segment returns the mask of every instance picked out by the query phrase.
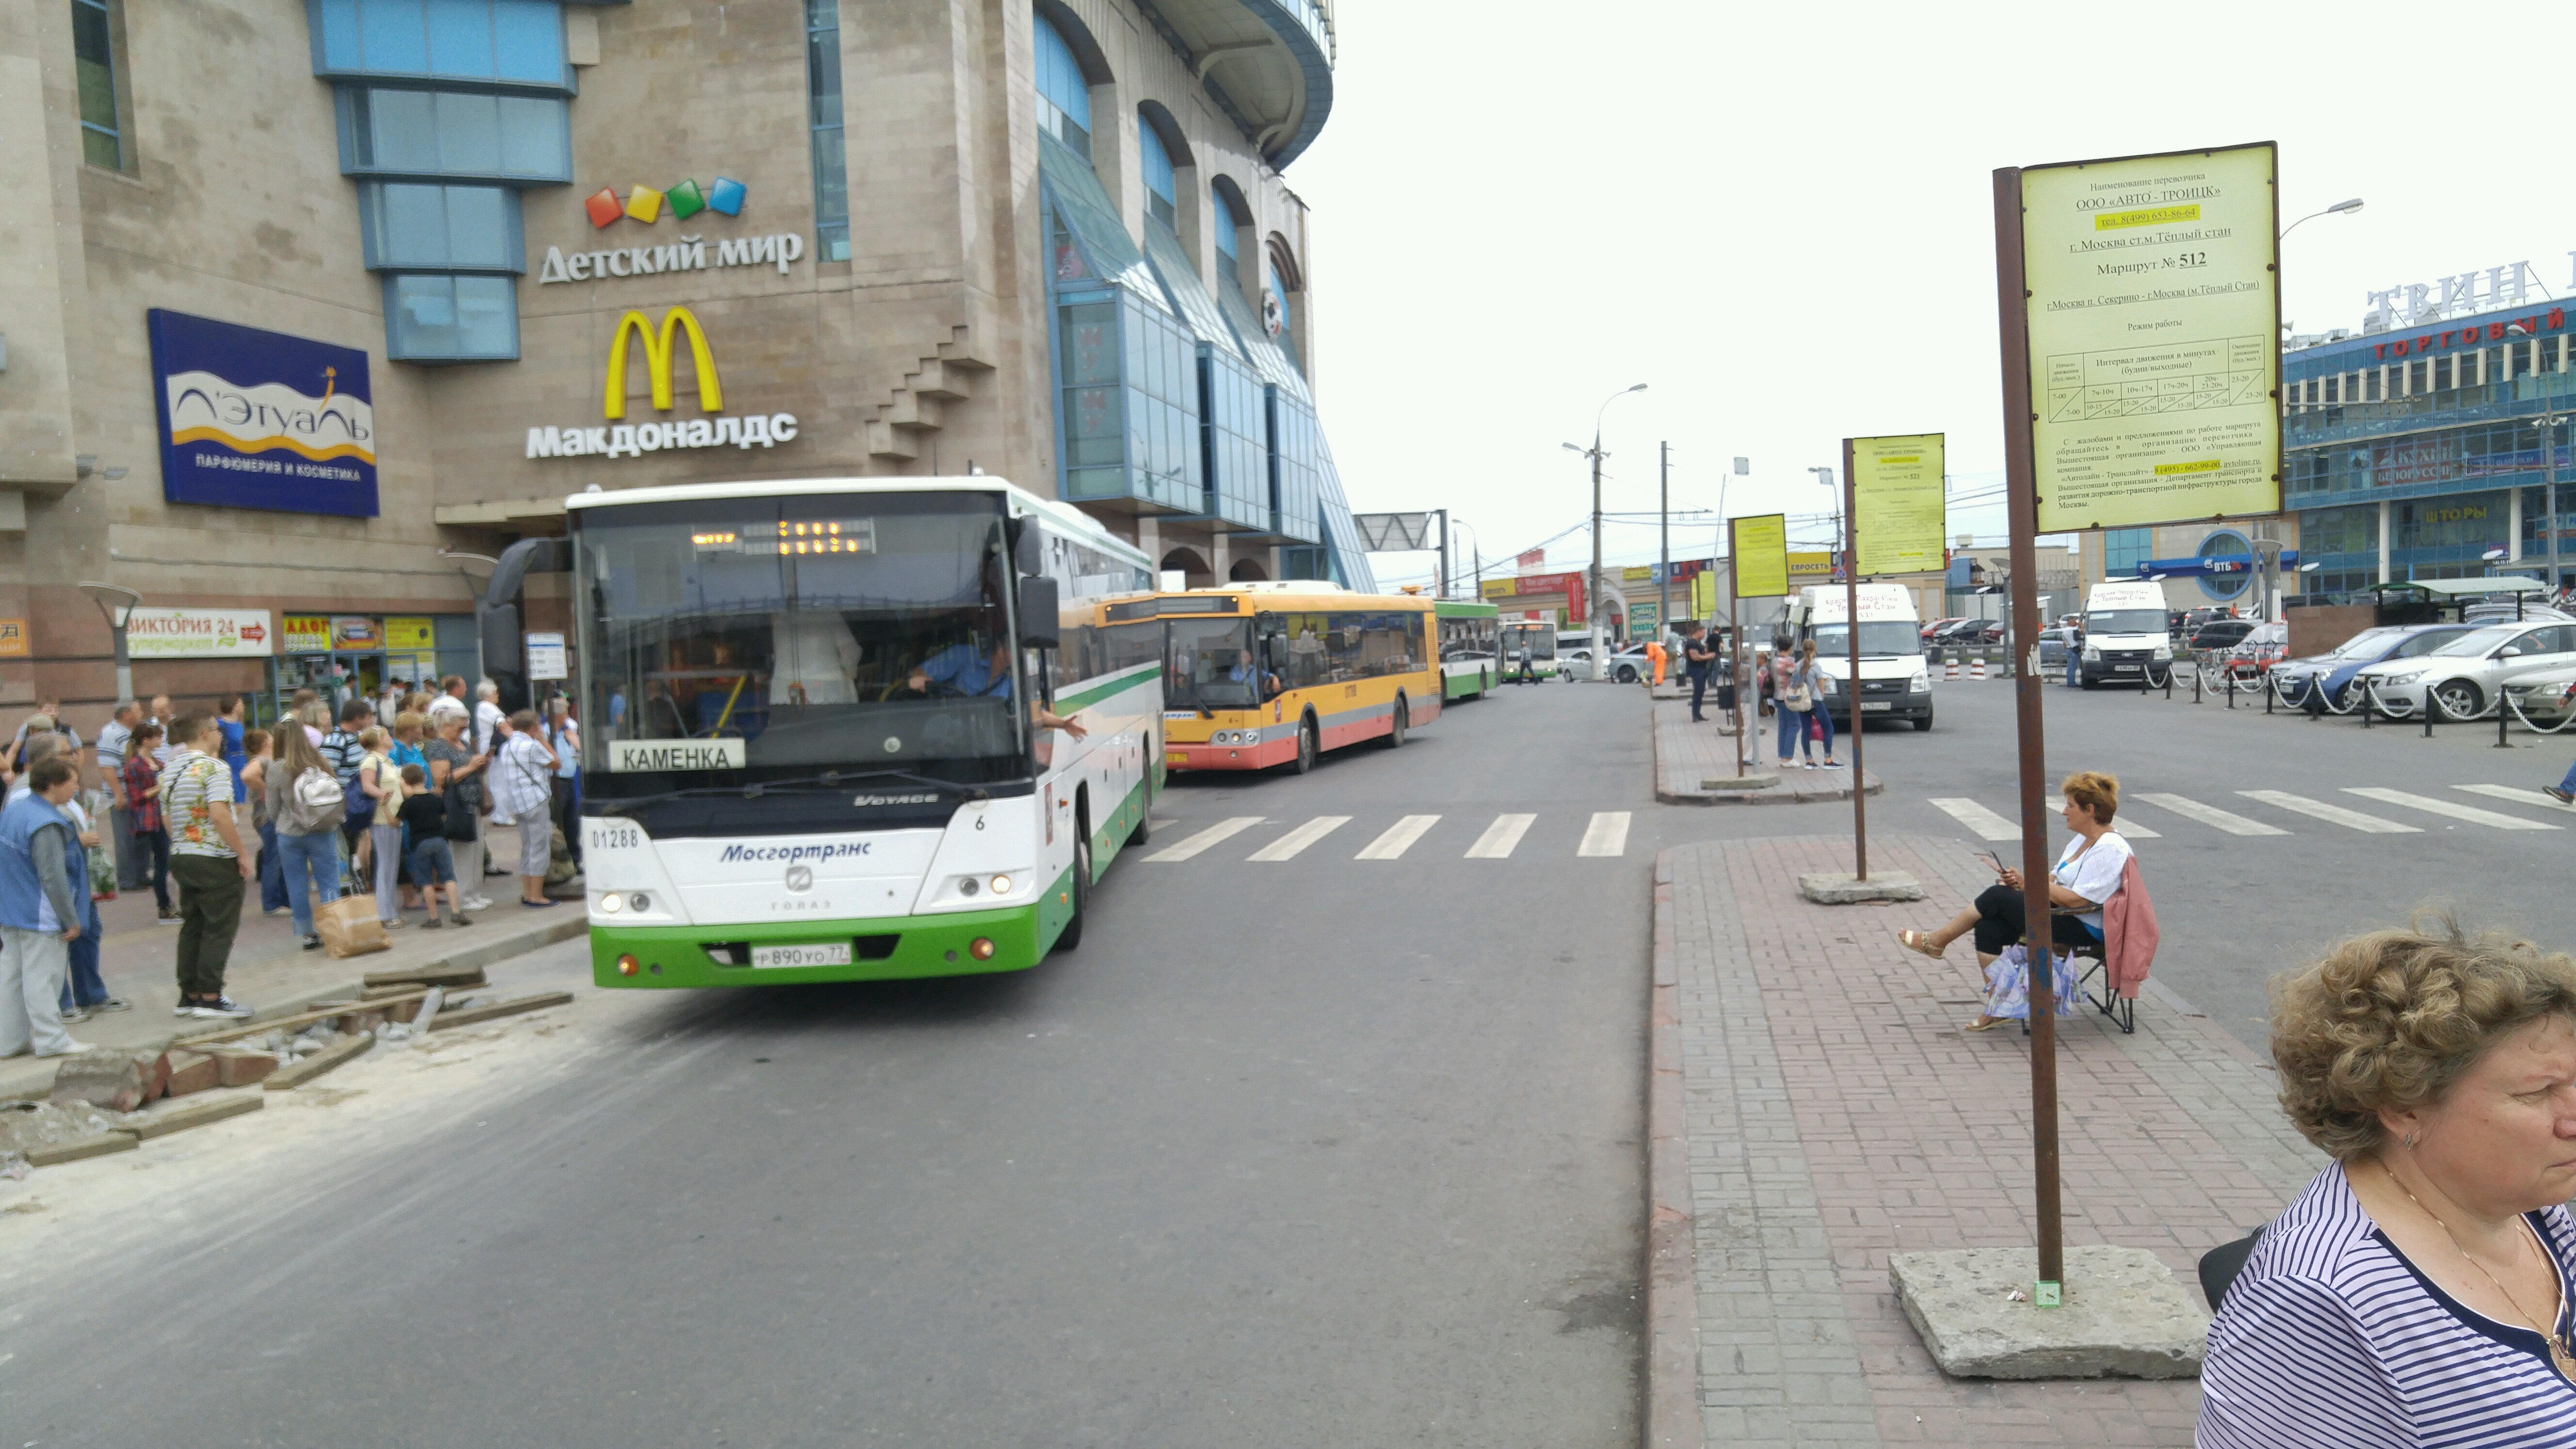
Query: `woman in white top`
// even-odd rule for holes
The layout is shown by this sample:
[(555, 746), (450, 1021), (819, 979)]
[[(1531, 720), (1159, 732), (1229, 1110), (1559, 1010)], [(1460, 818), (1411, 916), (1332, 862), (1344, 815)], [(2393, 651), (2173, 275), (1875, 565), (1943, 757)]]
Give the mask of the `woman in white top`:
[[(2049, 888), (2053, 940), (2060, 949), (2102, 940), (2102, 906), (2119, 888), (2124, 868), (2134, 853), (2126, 839), (2110, 828), (2118, 806), (2118, 781), (2106, 773), (2086, 771), (2070, 775), (2062, 784), (2062, 817), (2073, 836), (2057, 861)], [(2024, 879), (2016, 869), (2004, 868), (1999, 883), (1983, 892), (1972, 906), (1935, 931), (1902, 930), (1897, 933), (1901, 945), (1938, 959), (1959, 936), (1973, 934), (1981, 968), (1988, 965), (2025, 934)], [(1986, 1031), (2003, 1019), (1983, 1012), (1968, 1029)]]

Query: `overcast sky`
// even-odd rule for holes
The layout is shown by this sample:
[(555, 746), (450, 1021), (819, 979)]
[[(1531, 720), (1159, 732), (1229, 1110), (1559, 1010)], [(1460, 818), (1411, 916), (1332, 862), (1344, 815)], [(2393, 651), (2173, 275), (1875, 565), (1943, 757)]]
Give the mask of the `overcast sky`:
[[(1652, 514), (1659, 440), (1673, 444), (1672, 506), (1714, 511), (1727, 458), (1749, 456), (1753, 473), (1727, 488), (1726, 512), (1790, 512), (1793, 538), (1823, 542), (1828, 494), (1806, 468), (1838, 464), (1841, 436), (1937, 430), (1948, 434), (1953, 532), (2000, 542), (2003, 524), (1991, 185), (1992, 168), (2266, 140), (2280, 143), (2284, 223), (2352, 196), (2367, 208), (2301, 225), (2284, 244), (2284, 317), (2300, 333), (2360, 326), (2366, 291), (2524, 259), (2557, 298), (2570, 297), (2576, 202), (2551, 182), (2553, 55), (2570, 27), (2566, 7), (2503, 2), (2447, 12), (2412, 6), (2163, 3), (2127, 7), (1707, 4), (1705, 0), (1626, 0), (1604, 5), (1349, 0), (1337, 7), (1339, 61), (1330, 123), (1286, 177), (1312, 208), (1320, 409), (1352, 507), (1363, 512), (1445, 506), (1480, 535), (1487, 565), (1584, 520), (1588, 465), (1560, 443), (1588, 443), (1601, 399), (1640, 380), (1650, 391), (1612, 403), (1603, 423), (1610, 511)], [(1605, 532), (1610, 561), (1654, 559), (1652, 519)], [(1381, 586), (1429, 578), (1428, 554), (1379, 557)], [(1674, 557), (1707, 556), (1713, 534), (1705, 520), (1675, 530)], [(1581, 530), (1551, 545), (1550, 567), (1580, 567), (1589, 548)]]

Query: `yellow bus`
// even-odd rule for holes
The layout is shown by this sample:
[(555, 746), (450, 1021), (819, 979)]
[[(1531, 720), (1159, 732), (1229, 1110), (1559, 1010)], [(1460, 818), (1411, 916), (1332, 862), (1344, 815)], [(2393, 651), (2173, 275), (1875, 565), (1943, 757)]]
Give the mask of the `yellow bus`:
[(1423, 597), (1356, 594), (1326, 582), (1292, 581), (1241, 584), (1162, 593), (1156, 602), (1164, 633), (1164, 759), (1170, 769), (1253, 770), (1288, 764), (1301, 774), (1311, 770), (1323, 752), (1374, 738), (1400, 747), (1411, 728), (1436, 719), (1444, 702), (1433, 600)]

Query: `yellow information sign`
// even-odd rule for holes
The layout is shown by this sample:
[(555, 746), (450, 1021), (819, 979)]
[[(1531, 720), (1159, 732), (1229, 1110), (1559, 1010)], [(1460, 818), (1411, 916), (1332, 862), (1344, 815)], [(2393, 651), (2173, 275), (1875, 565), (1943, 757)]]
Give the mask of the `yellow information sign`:
[(2281, 509), (2279, 398), (2276, 147), (2261, 145), (2029, 168), (2020, 177), (2039, 533), (2276, 513)]
[(1945, 487), (1945, 439), (1942, 433), (1850, 439), (1849, 443), (1859, 575), (1939, 571), (1944, 565)]
[(1735, 599), (1781, 597), (1790, 591), (1784, 513), (1733, 518), (1729, 520), (1731, 569)]
[(1714, 619), (1718, 613), (1717, 576), (1713, 570), (1705, 570), (1691, 578), (1691, 610), (1694, 617), (1701, 619)]

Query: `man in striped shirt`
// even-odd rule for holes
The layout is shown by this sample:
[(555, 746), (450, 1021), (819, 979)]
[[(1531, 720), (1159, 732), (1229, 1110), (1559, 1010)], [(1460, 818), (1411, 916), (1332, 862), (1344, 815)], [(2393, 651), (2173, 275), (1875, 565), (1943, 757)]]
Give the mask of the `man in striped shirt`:
[(179, 751), (163, 769), (160, 781), (164, 825), (171, 839), (172, 871), (179, 884), (181, 921), (176, 960), (179, 1014), (208, 1018), (244, 1017), (251, 1011), (223, 994), (224, 975), (240, 916), (245, 884), (255, 870), (254, 859), (244, 848), (233, 813), (233, 778), (220, 756), (222, 734), (216, 717), (198, 711), (181, 717), (171, 732), (181, 741)]

